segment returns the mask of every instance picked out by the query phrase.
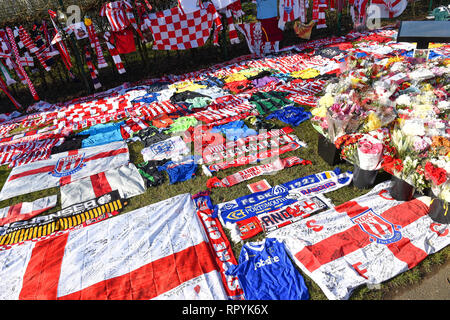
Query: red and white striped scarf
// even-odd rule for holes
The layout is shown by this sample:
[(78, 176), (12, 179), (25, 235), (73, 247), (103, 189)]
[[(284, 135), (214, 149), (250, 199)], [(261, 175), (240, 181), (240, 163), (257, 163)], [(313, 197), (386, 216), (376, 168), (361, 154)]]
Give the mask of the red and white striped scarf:
[(86, 26), (88, 33), (89, 38), (91, 45), (91, 47), (95, 50), (97, 58), (97, 65), (99, 69), (107, 67), (108, 65), (104, 57), (100, 42), (96, 33), (95, 28), (92, 22), (90, 23), (92, 24), (86, 25)]
[(33, 40), (29, 34), (25, 29), (23, 26), (19, 26), (19, 35), (21, 40), (26, 48), (27, 48), (29, 52), (35, 55), (43, 67), (46, 71), (50, 71), (51, 68), (47, 65), (45, 57), (42, 55), (42, 51), (38, 48)]
[(92, 61), (91, 55), (87, 46), (85, 46), (85, 53), (86, 63), (90, 72), (90, 75), (93, 82), (94, 88), (97, 89), (101, 88), (102, 86), (98, 79), (98, 72), (94, 65)]
[(40, 100), (38, 95), (31, 80), (26, 73), (26, 72), (19, 60), (19, 52), (16, 44), (14, 38), (14, 34), (12, 30), (8, 27), (7, 29), (6, 27), (6, 31), (10, 40), (10, 43), (13, 51), (16, 58), (16, 61), (20, 71), (24, 77), (27, 83), (31, 93), (35, 101), (39, 101)]
[(16, 108), (16, 109), (20, 111), (22, 108), (21, 104), (15, 99), (9, 91), (6, 84), (0, 76), (0, 88), (5, 94), (9, 98)]
[(119, 73), (120, 74), (122, 74), (126, 72), (123, 63), (119, 54), (116, 48), (111, 42), (110, 40), (111, 34), (110, 32), (104, 32), (104, 37), (106, 41), (107, 47), (114, 62)]

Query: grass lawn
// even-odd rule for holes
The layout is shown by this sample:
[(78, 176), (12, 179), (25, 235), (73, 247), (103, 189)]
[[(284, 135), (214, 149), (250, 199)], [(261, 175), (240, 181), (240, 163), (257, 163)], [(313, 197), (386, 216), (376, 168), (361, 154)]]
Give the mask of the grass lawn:
[[(318, 134), (308, 121), (294, 128), (294, 133), (303, 141), (307, 143), (307, 147), (281, 155), (283, 158), (294, 155), (312, 161), (312, 165), (291, 167), (283, 170), (274, 175), (269, 175), (255, 178), (229, 188), (212, 189), (211, 197), (214, 204), (231, 200), (250, 193), (246, 184), (265, 179), (273, 186), (292, 180), (296, 178), (334, 168), (326, 163), (317, 153)], [(416, 267), (382, 284), (375, 289), (370, 289), (364, 286), (355, 291), (350, 299), (381, 299), (394, 289), (403, 289), (417, 283), (433, 269), (449, 260), (450, 256), (450, 246), (428, 257)], [(161, 186), (150, 188), (143, 194), (129, 199), (129, 204), (123, 212), (129, 212), (135, 209), (184, 193), (189, 193), (193, 194), (205, 190), (208, 177), (202, 174), (201, 170), (197, 171), (198, 176), (185, 182), (170, 185), (168, 180)], [(332, 200), (334, 204), (338, 205), (368, 192), (368, 190), (359, 190), (351, 185), (325, 195)], [(31, 201), (45, 196), (59, 193), (58, 188), (53, 188), (6, 200), (0, 202), (0, 208), (24, 201)], [(316, 300), (327, 299), (319, 287), (303, 273), (312, 299)], [(134, 142), (129, 144), (130, 158), (134, 164), (143, 161), (140, 151), (143, 147), (142, 142)], [(6, 166), (1, 166), (0, 171), (0, 186), (7, 178), (10, 171)], [(231, 168), (220, 172), (216, 175), (221, 179), (243, 168)], [(239, 255), (242, 243), (231, 243), (236, 259)], [(343, 170), (352, 170), (352, 166), (347, 163), (343, 163), (338, 166)], [(281, 128), (285, 125), (276, 119), (275, 123)], [(248, 241), (258, 240), (265, 235), (260, 235)], [(53, 212), (60, 209), (59, 205), (49, 212)], [(377, 180), (383, 179), (383, 174), (379, 174)]]
[[(129, 72), (124, 76), (118, 76), (111, 70), (102, 74), (101, 82), (106, 86), (102, 89), (110, 88), (125, 81), (135, 81), (153, 76), (160, 76), (168, 70), (175, 74), (179, 74), (199, 69), (218, 62), (225, 56), (230, 59), (237, 56), (248, 53), (245, 43), (235, 46), (225, 54), (218, 49), (216, 56), (199, 48), (194, 51), (158, 54), (154, 52), (148, 52), (152, 63), (147, 66), (143, 67), (137, 53), (125, 60)], [(312, 165), (287, 168), (274, 175), (258, 177), (229, 188), (214, 189), (211, 194), (212, 202), (216, 204), (234, 199), (250, 193), (247, 184), (265, 179), (273, 186), (304, 176), (335, 168), (326, 163), (317, 153), (318, 135), (308, 120), (294, 129), (294, 133), (303, 141), (307, 143), (307, 147), (284, 154), (282, 158), (294, 155), (312, 161)], [(367, 300), (382, 299), (396, 289), (403, 289), (418, 283), (434, 269), (450, 260), (450, 245), (439, 252), (429, 256), (413, 269), (403, 273), (373, 289), (363, 286), (354, 291), (350, 299), (362, 299)], [(167, 181), (161, 186), (150, 188), (143, 194), (130, 199), (124, 213), (184, 193), (194, 194), (206, 189), (206, 181), (210, 178), (204, 175), (199, 169), (196, 178), (185, 182), (172, 185)], [(66, 101), (72, 98), (86, 94), (80, 83), (67, 85), (62, 83), (57, 89), (49, 92), (46, 97), (49, 102), (58, 101)], [(337, 205), (365, 194), (369, 190), (359, 190), (351, 185), (325, 195)], [(58, 187), (46, 190), (32, 193), (0, 202), (0, 208), (24, 201), (31, 201), (48, 195), (59, 194)], [(327, 299), (319, 287), (303, 273), (312, 299), (317, 300)], [(144, 146), (139, 142), (129, 143), (131, 161), (136, 164), (143, 161), (140, 151)], [(415, 14), (423, 11), (428, 2), (418, 1), (411, 15), (409, 6), (406, 12), (414, 19), (423, 18), (424, 14)], [(0, 188), (4, 183), (11, 171), (5, 166), (0, 166)], [(226, 169), (218, 173), (217, 177), (222, 178), (244, 168), (244, 167)], [(283, 46), (298, 43), (298, 39), (291, 31), (290, 36), (285, 38)], [(237, 259), (243, 243), (232, 243), (233, 250)], [(338, 164), (342, 171), (352, 170), (352, 166), (346, 163)], [(343, 29), (351, 23), (347, 14), (342, 21)], [(322, 34), (330, 31), (324, 30), (314, 34), (313, 38), (319, 38), (328, 35)], [(209, 55), (202, 65), (198, 64), (204, 55)], [(250, 4), (244, 4), (244, 11), (251, 11)], [(392, 24), (396, 19), (389, 19), (382, 24)], [(335, 25), (330, 22), (329, 30), (336, 30)], [(59, 205), (48, 213), (52, 213), (60, 209)], [(279, 127), (286, 126), (279, 121), (275, 121)], [(403, 15), (401, 20), (408, 20), (408, 16)], [(251, 21), (251, 16), (247, 16), (245, 21)], [(190, 63), (180, 63), (180, 59), (185, 62), (190, 59)], [(250, 241), (265, 237), (260, 235)], [(381, 173), (378, 180), (384, 178)], [(151, 68), (151, 76), (147, 73)], [(237, 50), (243, 48), (243, 51)]]

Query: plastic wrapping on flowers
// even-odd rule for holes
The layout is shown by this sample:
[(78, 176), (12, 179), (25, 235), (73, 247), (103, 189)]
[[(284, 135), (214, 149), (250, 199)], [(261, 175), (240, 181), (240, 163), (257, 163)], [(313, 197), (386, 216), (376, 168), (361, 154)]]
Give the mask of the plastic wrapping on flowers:
[(349, 55), (340, 76), (325, 87), (324, 94), (318, 101), (318, 105), (312, 112), (313, 116), (312, 120), (314, 128), (320, 128), (323, 134), (341, 150), (341, 157), (356, 165), (361, 165), (360, 152), (358, 153), (358, 140), (376, 137), (383, 147), (380, 162), (377, 168), (381, 168), (414, 186), (420, 193), (429, 188), (435, 196), (448, 202), (450, 198), (450, 127), (449, 123), (450, 103), (448, 98), (450, 89), (450, 64), (448, 58), (438, 58), (427, 60), (398, 56), (379, 59), (369, 56), (361, 60)]

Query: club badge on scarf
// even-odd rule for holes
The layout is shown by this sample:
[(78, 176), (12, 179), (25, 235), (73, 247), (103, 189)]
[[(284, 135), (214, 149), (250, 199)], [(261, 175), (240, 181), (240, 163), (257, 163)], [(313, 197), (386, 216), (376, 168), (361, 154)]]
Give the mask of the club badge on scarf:
[(297, 202), (299, 199), (333, 191), (349, 184), (352, 180), (353, 174), (349, 172), (341, 173), (338, 167), (333, 171), (328, 171), (299, 178), (283, 184), (278, 185), (266, 191), (255, 193), (238, 198), (234, 200), (219, 204), (215, 206), (215, 212), (224, 223), (229, 223), (233, 224), (246, 218), (277, 210)]

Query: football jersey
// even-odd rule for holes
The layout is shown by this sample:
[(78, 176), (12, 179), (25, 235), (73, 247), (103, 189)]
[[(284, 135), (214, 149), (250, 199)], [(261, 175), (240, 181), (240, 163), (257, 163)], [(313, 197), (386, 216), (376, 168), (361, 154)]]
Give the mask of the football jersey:
[(242, 248), (238, 261), (238, 265), (233, 265), (228, 269), (227, 274), (236, 275), (244, 291), (246, 300), (305, 300), (309, 299), (309, 293), (302, 276), (294, 267), (286, 252), (284, 244), (276, 239), (272, 238), (267, 238), (259, 242), (250, 242), (245, 244)]

